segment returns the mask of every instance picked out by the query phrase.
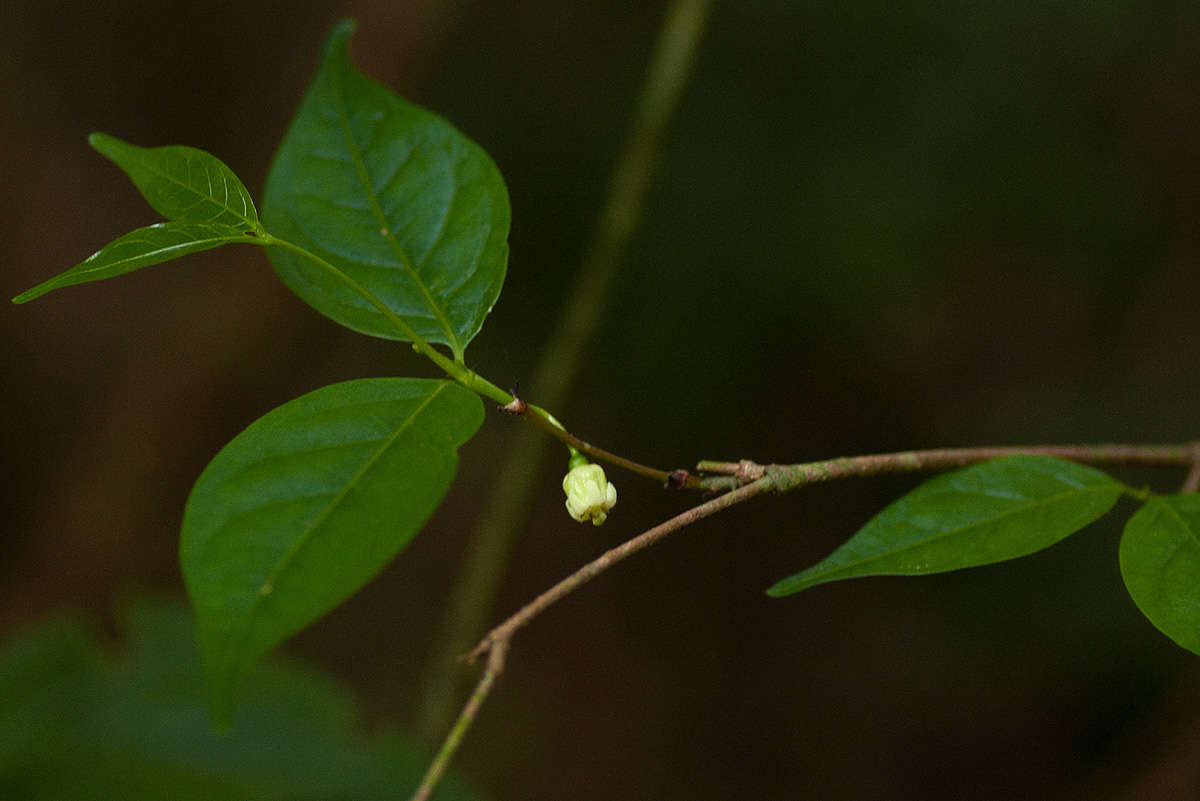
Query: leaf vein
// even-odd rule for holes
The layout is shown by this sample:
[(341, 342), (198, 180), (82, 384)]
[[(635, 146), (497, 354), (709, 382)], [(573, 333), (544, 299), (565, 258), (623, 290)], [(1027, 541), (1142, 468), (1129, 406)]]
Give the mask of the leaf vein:
[(408, 255), (394, 234), (390, 232), (389, 221), (384, 213), (367, 171), (362, 152), (351, 129), (345, 102), (344, 72), (351, 68), (343, 64), (334, 73), (335, 95), (338, 106), (338, 118), (346, 145), (354, 164), (358, 176), (381, 230), (387, 231), (384, 237), (388, 242), (402, 267), (407, 270), (447, 336), (449, 345), (457, 358), (461, 358), (463, 348), (445, 312), (433, 296), (417, 271)]
[[(278, 578), (297, 555), (310, 541), (315, 532), (370, 469), (413, 423), (424, 410), (449, 384), (441, 383), (400, 424), (376, 451), (350, 479), (296, 539), (283, 555), (262, 586), (274, 586)], [(248, 637), (251, 627), (249, 623), (267, 596), (258, 593), (243, 615), (242, 638)]]
[(966, 525), (937, 531), (932, 535), (882, 553), (877, 553), (838, 567), (823, 574), (819, 573), (814, 575), (833, 575), (868, 564), (877, 560), (890, 557), (920, 548), (948, 537), (964, 533), (976, 528), (990, 524), (1003, 519), (1017, 516), (1040, 507), (1049, 506), (1056, 502), (1081, 495), (1096, 494), (1107, 491), (1113, 491), (1112, 487), (1094, 486), (1083, 490), (1065, 492), (1039, 499), (1003, 513), (982, 519), (973, 521)]

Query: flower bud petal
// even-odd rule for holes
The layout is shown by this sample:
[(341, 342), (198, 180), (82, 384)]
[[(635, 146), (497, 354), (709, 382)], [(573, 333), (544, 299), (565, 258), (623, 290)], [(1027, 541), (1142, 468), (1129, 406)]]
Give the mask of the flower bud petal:
[(607, 514), (616, 503), (616, 489), (606, 478), (602, 466), (595, 464), (582, 464), (572, 468), (564, 478), (563, 489), (566, 495), (566, 508), (573, 519), (580, 522), (590, 521), (597, 526), (603, 523), (607, 518)]

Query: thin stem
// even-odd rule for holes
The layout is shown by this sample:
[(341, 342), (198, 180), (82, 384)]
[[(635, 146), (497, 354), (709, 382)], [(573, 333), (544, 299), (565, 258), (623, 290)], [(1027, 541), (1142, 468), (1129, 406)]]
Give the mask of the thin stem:
[(674, 487), (684, 487), (692, 489), (701, 489), (706, 487), (701, 479), (692, 475), (680, 476), (680, 471), (668, 471), (647, 466), (610, 452), (581, 439), (568, 431), (556, 420), (539, 407), (530, 404), (524, 417), (534, 424), (562, 442), (570, 448), (580, 451), (600, 461), (606, 462), (651, 479), (661, 484), (670, 484)]
[[(561, 408), (581, 366), (585, 352), (605, 311), (609, 285), (624, 259), (628, 243), (640, 220), (651, 179), (658, 164), (663, 139), (689, 78), (710, 7), (710, 0), (675, 0), (667, 11), (632, 122), (632, 130), (612, 176), (606, 203), (547, 343), (528, 384), (546, 407)], [(547, 449), (540, 438), (520, 437), (506, 447), (487, 501), (470, 534), (466, 561), (440, 627), (441, 637), (434, 647), (423, 692), (420, 727), (430, 738), (445, 729), (454, 710), (456, 690), (461, 674), (454, 670), (455, 657), (469, 646), (491, 615), (511, 548), (531, 506), (540, 478)]]
[(507, 642), (514, 632), (560, 599), (608, 568), (695, 521), (765, 492), (787, 492), (812, 484), (853, 477), (959, 467), (1006, 456), (1021, 455), (1047, 455), (1081, 462), (1171, 467), (1195, 466), (1200, 445), (1192, 443), (1177, 445), (1057, 445), (1022, 447), (1008, 446), (928, 450), (869, 455), (787, 465), (762, 465), (744, 460), (736, 463), (702, 462), (702, 466), (721, 472), (754, 475), (750, 483), (680, 514), (607, 552), (550, 588), (490, 632), (471, 652), (473, 659), (488, 650), (493, 642)]
[(1188, 494), (1200, 492), (1200, 441), (1191, 443), (1192, 456), (1193, 458), (1192, 465), (1179, 491), (1180, 494)]
[[(566, 596), (611, 567), (702, 518), (765, 493), (791, 491), (810, 484), (878, 474), (959, 467), (996, 458), (1015, 455), (1045, 455), (1092, 463), (1191, 468), (1189, 479), (1200, 474), (1200, 441), (1179, 445), (1058, 445), (1019, 447), (989, 447), (929, 450), (867, 455), (788, 465), (761, 465), (745, 459), (738, 462), (702, 461), (698, 469), (747, 483), (676, 516), (610, 550), (552, 586), (493, 629), (469, 652), (473, 661), (487, 652), (490, 665), (498, 652), (502, 661), (516, 632)], [(458, 741), (478, 711), (478, 689), (464, 709), (452, 734)]]
[(744, 460), (737, 462), (724, 462), (709, 460), (701, 460), (696, 467), (699, 472), (716, 475), (722, 475), (735, 476), (739, 474), (747, 464), (753, 465), (754, 463)]
[(739, 503), (775, 489), (774, 478), (766, 477), (694, 507), (654, 527), (608, 551), (551, 587), (487, 634), (471, 652), (470, 658), (475, 659), (499, 643), (507, 644), (514, 633), (552, 605), (611, 567), (631, 556), (655, 544), (671, 534), (693, 523)]
[(473, 724), (497, 677), (502, 670), (514, 633), (547, 608), (588, 581), (619, 562), (652, 545), (674, 532), (712, 514), (773, 489), (773, 479), (767, 477), (701, 504), (653, 528), (607, 552), (546, 591), (488, 634), (469, 655), (473, 661), (487, 651), (488, 661), (483, 674), (410, 801), (427, 801), (466, 734)]
[(1196, 462), (1191, 469), (1180, 488), (1179, 494), (1190, 494), (1200, 491), (1200, 462)]
[(1174, 445), (1072, 445), (1004, 446), (950, 449), (937, 449), (847, 457), (790, 465), (757, 466), (766, 473), (775, 473), (778, 491), (844, 478), (890, 473), (934, 470), (964, 466), (997, 458), (1018, 455), (1035, 455), (1050, 456), (1084, 463), (1168, 467), (1187, 467), (1194, 463), (1195, 445), (1185, 443)]
[[(430, 359), (451, 378), (467, 388), (504, 406), (508, 406), (515, 400), (515, 396), (503, 390), (457, 361), (448, 358), (437, 350), (368, 289), (331, 263), (306, 249), (289, 241), (265, 233), (261, 236), (264, 245), (272, 245), (290, 250), (312, 261), (361, 296), (379, 310), (413, 346), (414, 350)], [(663, 483), (671, 480), (672, 472), (648, 467), (595, 446), (573, 435), (550, 413), (539, 406), (528, 405), (528, 412), (523, 415), (566, 445), (602, 460)], [(689, 481), (678, 485), (693, 488), (702, 488), (700, 480), (689, 476)]]
[(499, 643), (490, 650), (487, 665), (475, 688), (412, 797), (410, 801), (426, 801), (431, 795), (459, 747), (465, 735), (473, 724), (481, 707), (492, 689), (496, 679), (503, 670), (508, 647), (508, 643)]

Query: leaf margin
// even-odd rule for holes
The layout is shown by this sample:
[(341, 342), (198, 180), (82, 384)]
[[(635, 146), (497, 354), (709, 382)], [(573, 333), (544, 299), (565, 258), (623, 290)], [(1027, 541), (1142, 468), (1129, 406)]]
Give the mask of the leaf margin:
[[(350, 59), (349, 42), (357, 26), (353, 19), (343, 18), (332, 28), (325, 41), (317, 70), (273, 159), (264, 193), (263, 214), (271, 233), (296, 245), (345, 273), (402, 318), (422, 339), (449, 347), (456, 362), (462, 362), (466, 347), (478, 334), (500, 295), (507, 272), (511, 223), (511, 203), (503, 176), (488, 152), (442, 116), (404, 98), (358, 69)], [(383, 237), (397, 261), (385, 267), (411, 280), (427, 318), (414, 313), (406, 291), (364, 278), (364, 268), (383, 269), (361, 253), (350, 258), (314, 237), (288, 205), (289, 197), (305, 195), (280, 174), (305, 172), (291, 163), (310, 154), (294, 144), (306, 134), (299, 126), (326, 92), (336, 93), (342, 141), (351, 139), (351, 118), (365, 109), (346, 109), (346, 85), (354, 81), (357, 91), (371, 93), (420, 120), (416, 130), (425, 136), (431, 128), (471, 157), (473, 168), (481, 170), (490, 197), (481, 249), (456, 291), (464, 285), (478, 284), (469, 301), (450, 304), (432, 281), (421, 276), (426, 262), (416, 260), (395, 234), (404, 222), (391, 220), (376, 195), (378, 189), (367, 175), (365, 154), (356, 151), (347, 158), (357, 172), (352, 184), (363, 192), (364, 209), (375, 215), (368, 233), (365, 228), (356, 241), (366, 242)], [(343, 287), (322, 286), (324, 280), (305, 268), (296, 253), (269, 247), (267, 256), (284, 284), (319, 313), (359, 333), (399, 341), (413, 341), (359, 293)], [(454, 186), (455, 197), (466, 193), (462, 185)], [(363, 107), (373, 115), (385, 115), (375, 107)], [(332, 194), (324, 200), (337, 204)], [(480, 187), (467, 184), (472, 193)], [(437, 327), (426, 324), (436, 318)]]
[[(267, 653), (353, 596), (408, 546), (442, 503), (457, 471), (459, 449), (475, 435), (484, 418), (483, 404), (478, 395), (449, 380), (416, 378), (364, 378), (340, 382), (310, 391), (258, 417), (214, 456), (195, 484), (186, 504), (179, 546), (180, 561), (198, 627), (214, 719), (222, 726), (231, 720), (235, 696), (242, 679)], [(417, 416), (438, 396), (446, 392), (445, 400), (465, 415), (449, 438), (427, 447), (420, 469), (433, 469), (432, 447), (445, 447), (436, 454), (443, 461), (443, 482), (431, 489), (434, 496), (419, 518), (406, 521), (386, 520), (386, 513), (378, 509), (376, 530), (362, 532), (364, 537), (375, 537), (384, 526), (392, 540), (390, 554), (340, 585), (344, 573), (325, 577), (326, 586), (313, 589), (314, 596), (282, 610), (264, 609), (263, 604), (275, 604), (290, 591), (285, 585), (295, 577), (281, 572), (293, 557), (324, 530), (317, 530), (328, 522), (323, 511), (315, 527), (294, 540), (295, 531), (277, 535), (275, 542), (285, 544), (287, 551), (277, 563), (261, 568), (265, 581), (238, 575), (238, 565), (222, 574), (220, 566), (204, 565), (213, 550), (230, 549), (221, 539), (238, 521), (227, 519), (217, 525), (197, 521), (197, 516), (209, 513), (199, 504), (212, 504), (213, 482), (229, 484), (228, 468), (244, 462), (252, 469), (264, 462), (246, 461), (246, 448), (261, 431), (284, 420), (287, 435), (288, 415), (298, 409), (317, 416), (341, 406), (322, 407), (326, 399), (388, 389), (423, 387), (428, 396), (397, 431), (357, 469), (328, 506), (337, 505), (408, 424), (420, 425)], [(269, 631), (272, 614), (284, 622), (273, 632)], [(264, 507), (256, 504), (238, 513), (245, 517)], [(269, 448), (258, 455), (265, 459), (273, 458)], [(328, 551), (328, 542), (317, 541), (320, 550)], [(282, 501), (306, 501), (303, 496)], [(263, 548), (262, 542), (256, 540), (252, 547)], [(269, 632), (261, 637), (264, 625)]]
[[(935, 476), (889, 504), (823, 560), (768, 587), (765, 593), (774, 598), (785, 597), (824, 583), (873, 576), (907, 576), (928, 575), (1007, 561), (1032, 554), (1058, 543), (1106, 514), (1129, 488), (1104, 472), (1092, 467), (1049, 456), (1018, 455), (989, 460)], [(839, 556), (853, 551), (855, 546), (874, 534), (874, 529), (901, 526), (907, 522), (902, 516), (906, 507), (925, 500), (959, 478), (976, 478), (982, 473), (986, 479), (989, 471), (1016, 466), (1022, 462), (1040, 465), (1044, 467), (1061, 466), (1094, 480), (1097, 484), (1078, 494), (1098, 496), (1096, 507), (1081, 515), (1082, 522), (1070, 529), (1031, 548), (1021, 547), (1004, 556), (979, 560), (967, 560), (957, 565), (930, 568), (890, 569), (844, 574), (868, 562), (886, 558), (900, 552), (919, 549), (927, 544), (929, 540), (919, 540), (890, 552), (886, 551), (844, 566), (836, 565)], [(1030, 509), (1017, 509), (1007, 515), (999, 515), (996, 519), (1024, 513)], [(951, 535), (957, 530), (948, 529), (937, 533), (938, 537)], [(962, 531), (975, 527), (978, 522), (956, 529)], [(1030, 508), (1060, 499), (1052, 497)]]
[[(123, 171), (151, 207), (168, 220), (173, 220), (228, 225), (236, 227), (244, 226), (261, 235), (263, 230), (252, 196), (236, 173), (221, 160), (207, 151), (187, 145), (172, 145), (153, 147), (138, 146), (103, 132), (94, 132), (88, 136), (89, 145)], [(180, 180), (167, 169), (171, 158), (183, 159), (189, 166), (197, 161), (207, 177), (217, 176), (225, 188), (226, 199), (231, 188), (241, 201), (242, 211), (237, 211), (233, 206), (219, 200), (215, 194), (200, 192), (195, 185)], [(220, 215), (208, 216), (195, 214), (190, 206), (178, 207), (174, 200), (154, 186), (154, 180), (177, 186), (193, 194), (199, 201), (223, 210), (235, 219), (233, 223), (219, 220)]]
[[(214, 249), (229, 244), (265, 244), (262, 240), (237, 228), (190, 221), (168, 221), (135, 229), (109, 242), (83, 261), (13, 297), (10, 302), (18, 305), (26, 303), (58, 289), (114, 278), (191, 254)], [(190, 228), (196, 234), (192, 238), (112, 261), (105, 261), (106, 257), (112, 258), (115, 251), (134, 245), (142, 238), (176, 234), (186, 235)], [(208, 231), (205, 236), (198, 236), (199, 231)]]
[[(1127, 521), (1118, 547), (1118, 560), (1123, 584), (1134, 603), (1142, 614), (1158, 631), (1181, 647), (1200, 656), (1200, 591), (1190, 598), (1167, 596), (1163, 573), (1172, 561), (1187, 557), (1194, 565), (1196, 578), (1200, 581), (1200, 495), (1190, 493), (1171, 495), (1153, 495)], [(1147, 519), (1153, 515), (1171, 520), (1179, 527), (1173, 532), (1153, 529)], [(1145, 576), (1145, 558), (1158, 562), (1160, 553), (1169, 550), (1171, 554), (1155, 566), (1157, 575)], [(1190, 546), (1191, 553), (1180, 553), (1181, 549)], [(1195, 522), (1188, 522), (1192, 515)]]

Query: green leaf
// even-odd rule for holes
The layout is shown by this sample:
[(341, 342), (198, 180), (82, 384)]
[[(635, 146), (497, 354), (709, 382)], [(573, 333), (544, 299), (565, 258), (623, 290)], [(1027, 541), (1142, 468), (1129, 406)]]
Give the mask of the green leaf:
[(219, 452), (197, 481), (185, 508), (180, 549), (183, 573), (197, 618), (214, 710), (219, 720), (228, 719), (238, 679), (268, 650), (350, 596), (389, 562), (414, 536), (436, 508), (451, 483), (457, 464), (457, 448), (472, 436), (483, 420), (483, 406), (478, 396), (449, 381), (422, 379), (363, 379), (328, 386), (291, 401), (254, 422)]
[(172, 146), (149, 148), (135, 146), (103, 133), (94, 133), (88, 138), (92, 147), (115, 163), (128, 175), (151, 206), (169, 220), (210, 223), (238, 228), (244, 231), (262, 232), (253, 200), (243, 184), (228, 166), (207, 152), (187, 146)]
[(90, 666), (97, 645), (84, 626), (76, 620), (62, 617), (42, 624), (6, 645), (0, 652), (0, 712), (0, 797), (6, 797), (4, 778), (23, 753), (38, 750), (61, 735), (55, 721), (70, 714), (77, 706), (84, 691), (80, 677)]
[(186, 255), (233, 243), (262, 244), (261, 240), (236, 228), (220, 224), (178, 221), (157, 224), (132, 231), (111, 242), (76, 266), (14, 297), (12, 301), (19, 304), (27, 302), (59, 288), (111, 278)]
[[(117, 655), (109, 636), (102, 645), (86, 626), (69, 621), (39, 625), (4, 642), (0, 655), (0, 798), (24, 801), (213, 801), (288, 801), (328, 799), (343, 801), (381, 801), (406, 796), (418, 785), (425, 766), (422, 747), (393, 733), (364, 733), (362, 715), (349, 691), (308, 668), (282, 659), (269, 659), (247, 678), (247, 699), (228, 733), (215, 732), (205, 707), (204, 684), (191, 617), (181, 605), (142, 602), (124, 614), (127, 644)], [(435, 797), (447, 801), (479, 798), (452, 776)]]
[[(443, 119), (403, 100), (355, 70), (347, 57), (353, 22), (341, 21), (329, 35), (320, 69), (277, 153), (267, 181), (263, 216), (271, 235), (296, 243), (332, 264), (369, 291), (427, 341), (447, 344), (459, 359), (499, 295), (507, 265), (510, 206), (503, 179), (487, 153)], [(390, 339), (410, 338), (360, 295), (307, 259), (275, 246), (267, 251), (279, 275), (302, 299), (332, 319), (359, 332)]]
[(1160, 630), (1179, 645), (1200, 655), (1200, 494), (1154, 497), (1142, 506), (1127, 523), (1120, 543), (1119, 556), (1121, 570), (1128, 592), (1144, 615)]
[(1019, 456), (984, 463), (933, 478), (886, 508), (825, 560), (768, 588), (768, 594), (779, 598), (825, 582), (871, 575), (917, 575), (941, 572), (1013, 559), (1046, 548), (1097, 519), (1113, 506), (1125, 487), (1102, 472), (1081, 465), (1046, 457)]

